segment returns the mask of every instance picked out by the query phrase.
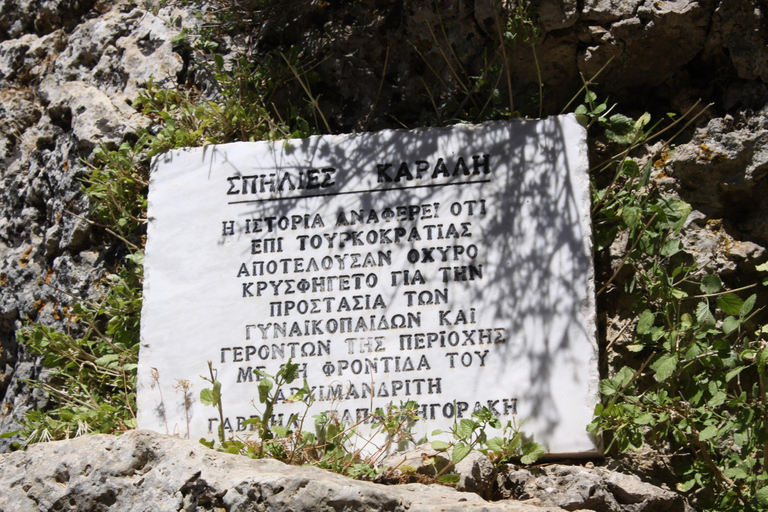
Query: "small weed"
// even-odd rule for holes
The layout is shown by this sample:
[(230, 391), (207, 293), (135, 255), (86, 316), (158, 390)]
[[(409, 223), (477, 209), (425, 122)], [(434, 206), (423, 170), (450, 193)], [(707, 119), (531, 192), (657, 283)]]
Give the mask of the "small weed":
[[(306, 380), (297, 392), (283, 401), (292, 403), (301, 402), (306, 406), (304, 414), (290, 416), (285, 426), (274, 424), (274, 407), (278, 404), (281, 388), (292, 383), (298, 378), (299, 365), (289, 361), (274, 376), (257, 369), (253, 372), (260, 377), (258, 388), (258, 401), (263, 407), (263, 413), (244, 422), (242, 426), (253, 426), (254, 433), (248, 437), (225, 439), (220, 382), (216, 378), (216, 372), (209, 362), (210, 377), (201, 377), (213, 387), (201, 390), (201, 402), (216, 408), (220, 418), (218, 433), (218, 442), (201, 439), (203, 445), (222, 451), (257, 458), (268, 457), (294, 464), (308, 464), (358, 479), (373, 480), (388, 469), (377, 464), (394, 446), (404, 451), (411, 443), (415, 444), (411, 429), (421, 419), (418, 415), (418, 404), (412, 401), (377, 409), (366, 417), (359, 417), (354, 425), (345, 425), (332, 410), (314, 416), (314, 432), (303, 430), (307, 412), (314, 402), (314, 397)], [(503, 437), (487, 438), (486, 429), (491, 428), (502, 429), (501, 423), (488, 408), (472, 413), (472, 419), (462, 419), (448, 432), (454, 437), (454, 442), (434, 441), (431, 446), (438, 450), (452, 449), (452, 461), (435, 472), (438, 480), (444, 483), (455, 483), (460, 475), (443, 473), (462, 460), (475, 448), (499, 463), (515, 456), (524, 464), (532, 464), (544, 453), (544, 449), (536, 442), (523, 443), (519, 427), (510, 421), (503, 429)], [(375, 446), (363, 438), (356, 439), (357, 427), (364, 423), (371, 424), (371, 432), (364, 437), (372, 440), (383, 433), (388, 441), (384, 445)], [(447, 433), (437, 429), (432, 435)], [(353, 442), (359, 444), (362, 439), (362, 446), (356, 448)]]
[(63, 333), (37, 323), (32, 324), (18, 332), (19, 340), (35, 353), (44, 357), (44, 364), (51, 369), (50, 380), (29, 382), (47, 393), (55, 405), (48, 411), (32, 411), (27, 414), (21, 433), (25, 439), (24, 444), (67, 438), (91, 432), (120, 432), (136, 427), (135, 412), (136, 373), (139, 344), (139, 315), (141, 304), (141, 262), (129, 262), (117, 273), (105, 277), (107, 291), (100, 302), (78, 301), (73, 306), (69, 319), (76, 331), (85, 330), (82, 335)]
[[(366, 418), (358, 418), (358, 424), (345, 426), (333, 412), (322, 412), (314, 417), (314, 432), (304, 430), (306, 415), (315, 400), (306, 380), (294, 395), (286, 398), (284, 402), (302, 402), (306, 405), (304, 415), (292, 415), (287, 421), (285, 426), (274, 424), (273, 410), (281, 395), (281, 388), (294, 382), (298, 377), (299, 366), (289, 360), (274, 376), (259, 370), (253, 372), (260, 377), (258, 388), (258, 400), (263, 408), (263, 413), (244, 422), (242, 426), (252, 426), (254, 434), (244, 439), (225, 439), (221, 420), (218, 432), (219, 442), (200, 440), (206, 446), (230, 453), (236, 453), (254, 458), (270, 457), (292, 464), (309, 464), (355, 478), (372, 480), (384, 470), (376, 467), (376, 461), (387, 454), (391, 445), (404, 446), (412, 440), (410, 430), (417, 418), (417, 403), (390, 404), (384, 409), (378, 409)], [(366, 450), (367, 445), (355, 449), (350, 442), (355, 435), (357, 426), (364, 422), (370, 422), (375, 434), (384, 434), (388, 442), (378, 449)], [(213, 386), (201, 391), (201, 403), (215, 407), (223, 421), (221, 394), (221, 384), (216, 380), (215, 369), (210, 367), (210, 377), (202, 377)]]
[[(452, 447), (451, 462), (437, 472), (438, 481), (446, 483), (456, 483), (459, 478), (459, 474), (443, 474), (449, 469), (463, 460), (471, 451), (475, 449), (487, 455), (497, 462), (519, 457), (522, 464), (532, 464), (544, 454), (544, 448), (537, 443), (532, 441), (524, 443), (519, 428), (514, 422), (510, 421), (503, 427), (499, 419), (487, 408), (483, 408), (472, 413), (472, 419), (464, 418), (454, 424), (450, 431), (434, 430), (433, 435), (449, 434), (453, 437), (454, 441), (450, 443), (443, 441), (432, 441), (432, 447), (436, 450), (446, 450)], [(486, 431), (489, 428), (502, 429), (503, 437), (496, 437), (488, 439)]]

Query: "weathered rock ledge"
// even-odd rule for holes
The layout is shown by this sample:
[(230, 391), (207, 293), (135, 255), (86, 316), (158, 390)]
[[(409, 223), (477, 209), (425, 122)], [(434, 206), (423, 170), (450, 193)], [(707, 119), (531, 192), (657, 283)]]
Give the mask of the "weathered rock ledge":
[(105, 435), (86, 436), (64, 441), (34, 445), (25, 452), (17, 452), (0, 456), (0, 512), (64, 510), (125, 512), (154, 511), (300, 511), (323, 510), (368, 511), (382, 510), (437, 511), (466, 510), (535, 512), (564, 510), (556, 507), (543, 508), (512, 501), (489, 503), (472, 493), (460, 493), (444, 486), (414, 484), (390, 486), (357, 481), (316, 468), (290, 466), (274, 460), (257, 460), (213, 451), (195, 442), (139, 430), (117, 437)]
[(529, 470), (523, 475), (515, 469), (498, 474), (497, 482), (505, 490), (504, 495), (513, 498), (523, 491), (527, 500), (487, 502), (474, 493), (460, 492), (444, 486), (415, 484), (389, 486), (354, 480), (316, 468), (290, 466), (274, 460), (255, 460), (211, 450), (195, 442), (138, 429), (118, 437), (106, 435), (85, 436), (65, 441), (36, 444), (26, 451), (0, 455), (0, 512), (62, 511), (69, 510), (96, 512), (193, 511), (310, 511), (319, 510), (370, 511), (444, 511), (531, 512), (589, 510), (625, 512), (685, 510), (685, 504), (679, 496), (642, 482), (638, 478), (597, 468), (593, 471), (578, 467), (558, 466)]

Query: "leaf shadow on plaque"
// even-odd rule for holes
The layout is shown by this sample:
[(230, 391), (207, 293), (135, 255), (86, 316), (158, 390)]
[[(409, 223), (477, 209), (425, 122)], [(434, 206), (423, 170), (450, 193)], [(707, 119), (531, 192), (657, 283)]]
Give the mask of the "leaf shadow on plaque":
[[(373, 329), (373, 320), (358, 334), (387, 335), (386, 343), (396, 345), (400, 334), (425, 331), (418, 321), (408, 325), (409, 314), (435, 317), (441, 309), (473, 306), (478, 324), (440, 325), (438, 329), (461, 331), (503, 321), (505, 343), (493, 343), (491, 350), (509, 364), (494, 366), (482, 376), (460, 367), (451, 370), (446, 387), (477, 381), (486, 387), (511, 377), (528, 382), (513, 394), (536, 426), (536, 439), (543, 443), (570, 421), (570, 400), (557, 399), (571, 384), (584, 387), (590, 378), (590, 350), (585, 350), (583, 339), (594, 340), (592, 316), (590, 234), (579, 220), (579, 203), (589, 205), (589, 197), (578, 197), (569, 171), (562, 124), (555, 119), (544, 121), (516, 121), (408, 131), (398, 130), (352, 135), (314, 137), (269, 144), (269, 150), (250, 160), (229, 160), (229, 149), (236, 144), (203, 148), (201, 158), (211, 169), (225, 166), (238, 187), (229, 204), (241, 204), (240, 221), (260, 219), (259, 237), (275, 237), (282, 233), (305, 237), (297, 253), (264, 255), (276, 263), (263, 279), (306, 279), (306, 290), (295, 290), (292, 298), (325, 300), (346, 293), (371, 293), (365, 277), (375, 273), (377, 282), (387, 281), (381, 294), (386, 305), (400, 304), (396, 311), (373, 309), (349, 312), (329, 309), (323, 313), (338, 316), (383, 317), (388, 330)], [(292, 259), (311, 254), (326, 273), (363, 277), (347, 291), (314, 283), (308, 268), (297, 272)], [(443, 290), (451, 298), (447, 304), (435, 304), (436, 292), (422, 303), (418, 293), (403, 302), (409, 292)], [(477, 216), (482, 199), (489, 208), (481, 230), (467, 211), (471, 203)], [(407, 284), (403, 273), (420, 271), (426, 282)], [(272, 187), (283, 188), (266, 197), (242, 195), (247, 191), (263, 193)], [(346, 374), (326, 376), (326, 384), (345, 382)], [(248, 242), (242, 244), (242, 260), (253, 259)], [(472, 343), (458, 347), (466, 350), (482, 348), (477, 336)], [(262, 292), (273, 301), (285, 299), (267, 288)], [(476, 269), (472, 283), (463, 280), (471, 265)], [(274, 310), (262, 309), (264, 321), (274, 320)], [(417, 396), (389, 396), (386, 401), (425, 398)], [(307, 187), (307, 170), (316, 169), (311, 187)], [(474, 259), (465, 251), (471, 244), (479, 248)], [(255, 232), (240, 232), (236, 236), (246, 242)], [(485, 174), (483, 155), (489, 155), (490, 174)], [(373, 254), (373, 266), (365, 266), (366, 253)], [(463, 246), (460, 254), (445, 247)], [(425, 254), (424, 248), (441, 247), (430, 254)], [(349, 255), (360, 254), (356, 264)], [(217, 176), (226, 191), (229, 185)], [(446, 234), (451, 223), (456, 231)], [(323, 226), (315, 224), (318, 213)], [(450, 204), (444, 199), (450, 189)]]
[(507, 240), (499, 248), (499, 261), (490, 279), (512, 284), (496, 302), (499, 314), (511, 317), (514, 327), (506, 343), (498, 348), (510, 359), (524, 358), (529, 369), (530, 388), (519, 400), (532, 402), (531, 413), (539, 425), (537, 433), (552, 434), (561, 422), (567, 424), (571, 417), (569, 408), (591, 410), (594, 405), (587, 396), (576, 394), (575, 400), (564, 400), (556, 394), (570, 391), (569, 387), (588, 390), (596, 351), (591, 345), (594, 335), (591, 242), (591, 233), (584, 229), (588, 222), (579, 222), (579, 210), (588, 212), (589, 196), (585, 186), (580, 193), (574, 188), (573, 175), (565, 155), (565, 137), (558, 122), (532, 125), (525, 135), (526, 143), (512, 148), (512, 164), (496, 201), (502, 211), (489, 228), (489, 236)]

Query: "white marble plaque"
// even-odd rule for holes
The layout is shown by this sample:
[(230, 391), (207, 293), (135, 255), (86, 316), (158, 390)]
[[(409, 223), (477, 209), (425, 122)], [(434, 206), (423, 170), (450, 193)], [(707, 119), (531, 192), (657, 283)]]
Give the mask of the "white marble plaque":
[[(173, 151), (155, 159), (151, 176), (138, 394), (139, 427), (191, 437), (215, 439), (219, 423), (218, 412), (198, 400), (211, 360), (222, 386), (226, 434), (244, 438), (252, 433), (244, 420), (261, 414), (254, 368), (273, 374), (291, 358), (314, 391), (316, 400), (307, 418), (326, 410), (351, 423), (390, 402), (416, 401), (425, 420), (415, 427), (420, 436), (448, 427), (481, 406), (489, 407), (503, 421), (525, 422), (523, 430), (551, 453), (589, 453), (597, 448), (585, 430), (597, 400), (597, 357), (585, 131), (570, 115), (535, 121), (513, 121), (407, 131), (401, 130), (275, 142), (239, 143)], [(302, 410), (302, 403), (279, 403), (275, 411), (277, 423)], [(179, 382), (190, 381), (192, 404), (185, 407)]]

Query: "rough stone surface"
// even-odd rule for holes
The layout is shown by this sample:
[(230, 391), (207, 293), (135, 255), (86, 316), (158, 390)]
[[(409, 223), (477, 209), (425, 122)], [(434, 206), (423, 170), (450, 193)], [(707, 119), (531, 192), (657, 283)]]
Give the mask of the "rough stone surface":
[[(727, 103), (729, 108), (762, 106), (760, 95), (744, 91), (753, 84), (764, 85), (767, 54), (766, 3), (755, 0), (658, 1), (644, 0), (623, 1), (613, 0), (538, 0), (530, 3), (529, 16), (538, 20), (542, 32), (532, 41), (520, 39), (508, 53), (515, 108), (531, 116), (538, 112), (538, 78), (544, 86), (543, 112), (557, 113), (581, 84), (579, 72), (590, 78), (613, 57), (612, 61), (599, 80), (599, 90), (621, 104), (663, 113), (662, 104), (681, 111), (700, 98), (716, 101), (719, 114)], [(463, 94), (474, 77), (481, 77), (498, 48), (498, 32), (509, 27), (499, 27), (489, 1), (463, 1), (444, 6), (438, 15), (424, 2), (381, 4), (366, 13), (355, 5), (346, 3), (319, 6), (300, 12), (287, 11), (288, 29), (266, 40), (264, 50), (278, 46), (282, 48), (305, 41), (307, 61), (318, 64), (313, 69), (322, 79), (317, 85), (321, 107), (333, 126), (345, 131), (391, 126), (393, 118), (409, 126), (437, 117), (448, 120), (460, 103), (467, 109), (485, 100)], [(497, 83), (501, 97), (508, 98), (506, 76)], [(367, 43), (367, 34), (377, 34), (375, 45)]]
[(554, 465), (525, 469), (512, 467), (505, 471), (500, 471), (497, 480), (500, 494), (504, 497), (522, 500), (535, 500), (545, 506), (554, 506), (569, 510), (587, 509), (608, 512), (638, 512), (693, 511), (680, 496), (672, 492), (641, 481), (637, 476), (624, 474), (597, 467), (588, 468), (576, 466)]
[(461, 491), (473, 492), (485, 498), (492, 498), (493, 484), (496, 473), (496, 469), (488, 457), (476, 451), (471, 451), (459, 464), (451, 465), (452, 449), (441, 451), (436, 450), (428, 443), (424, 443), (407, 451), (394, 453), (387, 457), (381, 462), (381, 466), (389, 468), (388, 475), (393, 476), (407, 475), (411, 472), (433, 477), (439, 474), (458, 474), (460, 479), (457, 484), (457, 489)]
[[(57, 289), (87, 300), (99, 297), (98, 282), (114, 257), (113, 240), (107, 240), (84, 219), (90, 205), (81, 192), (92, 150), (99, 144), (115, 147), (133, 136), (137, 128), (148, 122), (129, 104), (152, 75), (158, 84), (173, 85), (183, 65), (181, 57), (172, 50), (171, 38), (181, 31), (181, 24), (171, 24), (172, 9), (166, 10), (166, 19), (122, 3), (93, 13), (93, 17), (81, 20), (74, 2), (40, 2), (46, 8), (36, 13), (37, 3), (6, 1), (0, 4), (0, 41), (3, 23), (16, 16), (18, 29), (11, 30), (17, 37), (0, 42), (0, 273), (0, 433), (18, 429), (18, 419), (31, 408), (45, 405), (45, 397), (30, 390), (23, 380), (40, 378), (41, 366), (16, 340), (15, 332), (28, 319), (64, 329), (69, 328), (64, 309), (73, 299)], [(63, 21), (40, 25), (45, 9), (60, 13)], [(0, 451), (6, 451), (15, 438), (0, 439)], [(14, 15), (18, 11), (39, 17), (34, 23), (23, 16)]]
[[(713, 119), (704, 127), (698, 129), (690, 143), (678, 147), (665, 168), (666, 173), (674, 179), (679, 194), (709, 219), (721, 219), (725, 226), (737, 239), (753, 241), (764, 246), (768, 245), (768, 226), (765, 222), (768, 210), (768, 113), (768, 108), (747, 119), (724, 118)], [(750, 251), (737, 248), (737, 252)]]
[(225, 509), (233, 512), (306, 510), (385, 511), (418, 511), (555, 512), (564, 510), (555, 506), (538, 506), (514, 501), (486, 502), (473, 493), (461, 493), (443, 486), (414, 484), (391, 486), (355, 481), (317, 468), (289, 466), (273, 460), (252, 460), (244, 457), (215, 452), (195, 442), (144, 431), (132, 431), (120, 437), (97, 435), (32, 446), (25, 452), (17, 452), (0, 456), (0, 510), (20, 512), (55, 510), (108, 510), (112, 512), (137, 512), (149, 510), (181, 510), (212, 511)]
[(71, 30), (77, 24), (81, 16), (90, 10), (94, 5), (94, 0), (1, 0), (0, 5), (0, 40), (11, 38), (17, 38), (28, 33), (47, 34), (61, 27)]

